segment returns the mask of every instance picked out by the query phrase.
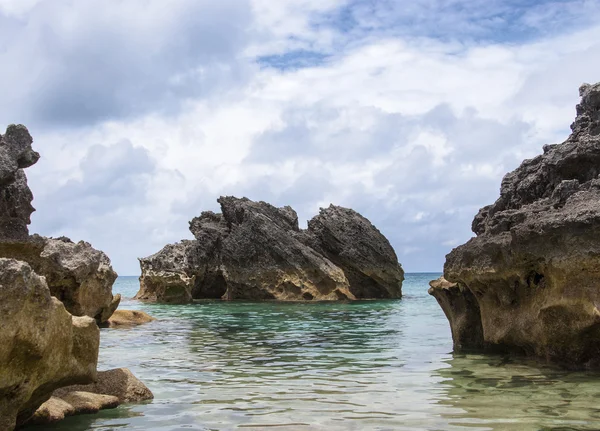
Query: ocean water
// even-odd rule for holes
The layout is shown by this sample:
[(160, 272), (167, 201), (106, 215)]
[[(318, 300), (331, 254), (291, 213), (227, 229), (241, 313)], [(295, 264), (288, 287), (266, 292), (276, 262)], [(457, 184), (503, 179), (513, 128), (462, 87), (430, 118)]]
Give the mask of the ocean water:
[[(42, 427), (50, 431), (101, 430), (409, 430), (561, 430), (600, 430), (600, 374), (565, 372), (516, 359), (498, 356), (452, 354), (451, 334), (446, 319), (434, 299), (427, 294), (428, 282), (440, 274), (406, 274), (403, 300), (329, 303), (245, 303), (207, 302), (186, 306), (146, 304), (124, 298), (121, 308), (144, 310), (160, 320), (132, 329), (102, 329), (99, 369), (128, 367), (155, 392), (155, 401), (140, 405), (127, 405), (95, 415), (68, 418), (60, 424)], [(130, 299), (138, 289), (137, 277), (119, 277), (113, 290)]]

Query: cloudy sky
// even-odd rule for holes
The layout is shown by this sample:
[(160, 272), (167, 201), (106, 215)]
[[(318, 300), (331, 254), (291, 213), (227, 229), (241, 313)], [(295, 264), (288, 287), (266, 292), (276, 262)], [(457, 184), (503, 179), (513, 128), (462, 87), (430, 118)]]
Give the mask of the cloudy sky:
[(0, 0), (0, 124), (21, 123), (27, 125), (43, 158), (27, 172), (35, 196), (31, 232), (82, 239), (107, 252), (120, 275), (138, 275), (137, 257), (150, 255), (169, 242), (191, 237), (187, 222), (203, 210), (218, 210), (219, 195), (235, 195), (294, 207), (304, 222), (330, 203), (354, 208), (372, 221), (388, 237), (407, 271), (441, 271), (445, 254), (471, 237), (470, 224), (478, 208), (497, 199), (501, 177), (524, 159), (540, 152), (543, 144), (564, 141), (574, 117), (580, 83), (600, 81), (600, 0), (119, 0)]

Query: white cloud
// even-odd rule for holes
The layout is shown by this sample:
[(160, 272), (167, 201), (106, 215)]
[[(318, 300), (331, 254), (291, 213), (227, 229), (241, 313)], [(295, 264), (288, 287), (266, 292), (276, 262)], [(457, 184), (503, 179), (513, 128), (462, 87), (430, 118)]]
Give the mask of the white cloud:
[[(98, 102), (128, 109), (105, 120), (102, 116), (88, 116), (75, 127), (62, 122), (56, 127), (32, 125), (35, 145), (44, 158), (28, 172), (38, 212), (33, 215), (32, 231), (89, 240), (108, 253), (121, 274), (136, 274), (138, 257), (157, 251), (163, 244), (187, 237), (187, 220), (207, 209), (217, 210), (216, 198), (221, 194), (235, 194), (295, 207), (305, 220), (331, 202), (355, 208), (373, 221), (389, 237), (407, 271), (440, 270), (446, 252), (469, 237), (471, 221), (478, 208), (497, 199), (501, 177), (524, 159), (541, 151), (541, 145), (566, 139), (581, 81), (596, 81), (600, 63), (600, 25), (550, 36), (542, 34), (528, 41), (478, 39), (474, 37), (502, 23), (487, 21), (460, 30), (470, 38), (432, 38), (425, 35), (394, 32), (384, 11), (427, 23), (426, 8), (442, 7), (440, 2), (415, 3), (401, 12), (388, 1), (389, 9), (365, 10), (366, 2), (352, 13), (357, 24), (347, 32), (331, 19), (347, 1), (252, 1), (246, 12), (234, 11), (237, 1), (203, 9), (181, 0), (163, 17), (157, 1), (144, 10), (133, 0), (126, 2), (141, 20), (125, 37), (102, 25), (111, 13), (98, 2), (99, 13), (75, 9), (60, 21), (61, 53), (74, 52), (85, 62), (85, 50), (63, 51), (77, 40), (88, 40), (108, 32), (118, 55), (134, 54), (124, 66), (135, 73), (115, 86), (101, 79), (81, 82), (110, 93)], [(314, 66), (281, 70), (254, 64), (255, 55), (283, 54), (300, 49), (328, 54), (327, 60)], [(178, 30), (175, 18), (202, 11), (226, 24), (224, 29), (212, 27), (208, 19), (187, 21), (204, 28)], [(26, 30), (16, 46), (21, 53), (40, 54), (41, 41)], [(57, 86), (56, 81), (27, 72), (15, 96), (31, 91), (28, 84)], [(10, 50), (12, 77), (25, 66), (47, 63), (52, 56), (43, 56), (41, 61), (25, 60)], [(557, 17), (534, 9), (525, 17), (533, 28)], [(166, 42), (175, 44), (172, 64), (155, 64), (168, 57), (163, 49), (158, 57), (150, 54)], [(195, 35), (204, 35), (200, 50), (187, 51), (177, 42), (194, 40)], [(229, 53), (211, 62), (212, 38)], [(92, 72), (102, 52), (112, 61), (110, 50), (95, 50), (86, 71)], [(467, 22), (469, 17), (453, 10), (444, 25)], [(35, 90), (17, 106), (24, 110), (37, 107)], [(145, 85), (161, 84), (157, 88), (130, 90), (138, 79)], [(34, 16), (29, 24), (42, 29), (45, 17)], [(458, 1), (443, 1), (448, 8), (460, 5)], [(493, 2), (493, 8), (508, 13), (499, 2)], [(173, 95), (173, 84), (185, 93)], [(185, 60), (189, 51), (194, 53), (192, 63)], [(127, 103), (118, 102), (121, 88)], [(211, 88), (199, 92), (198, 82)], [(160, 109), (162, 102), (173, 109)]]

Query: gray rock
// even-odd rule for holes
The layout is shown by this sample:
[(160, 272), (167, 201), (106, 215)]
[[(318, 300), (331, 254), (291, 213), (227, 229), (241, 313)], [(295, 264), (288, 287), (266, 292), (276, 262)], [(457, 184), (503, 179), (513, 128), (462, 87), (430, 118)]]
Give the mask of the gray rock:
[(142, 272), (139, 291), (135, 298), (146, 300), (184, 303), (200, 299), (322, 300), (383, 298), (400, 298), (403, 271), (391, 246), (382, 234), (367, 220), (354, 211), (332, 206), (310, 221), (308, 230), (299, 229), (297, 213), (290, 207), (278, 208), (264, 202), (254, 202), (246, 198), (222, 197), (217, 201), (221, 204), (222, 214), (204, 212), (190, 222), (190, 229), (196, 239), (167, 246), (157, 254), (140, 260)]
[[(456, 348), (483, 348), (524, 353), (572, 368), (600, 367), (600, 269), (600, 84), (581, 86), (581, 99), (570, 137), (563, 144), (544, 146), (544, 154), (523, 162), (519, 168), (503, 177), (499, 199), (495, 203), (480, 210), (473, 222), (473, 230), (478, 236), (454, 250), (447, 256), (444, 271), (445, 279), (458, 285), (452, 292), (455, 300), (448, 300), (448, 289), (434, 286), (429, 290), (438, 300), (450, 320)], [(466, 317), (471, 322), (478, 322), (473, 331), (479, 335), (466, 339), (456, 316)]]
[(6, 238), (11, 239), (25, 239), (29, 233), (27, 227), (30, 222), (30, 216), (34, 209), (31, 203), (34, 197), (27, 185), (27, 180), (23, 169), (35, 164), (39, 158), (39, 154), (31, 149), (32, 139), (26, 128), (21, 125), (9, 125), (4, 135), (0, 135), (0, 239)]

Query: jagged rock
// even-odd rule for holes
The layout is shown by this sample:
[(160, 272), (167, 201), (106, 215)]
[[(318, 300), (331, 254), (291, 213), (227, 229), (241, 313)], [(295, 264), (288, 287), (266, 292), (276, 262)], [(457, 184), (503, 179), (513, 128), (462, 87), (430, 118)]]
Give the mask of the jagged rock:
[(190, 229), (196, 239), (166, 246), (159, 253), (140, 260), (142, 272), (139, 291), (135, 298), (154, 301), (187, 303), (195, 299), (214, 298), (233, 299), (322, 300), (384, 298), (400, 298), (403, 271), (389, 242), (370, 222), (354, 211), (332, 206), (310, 221), (307, 231), (299, 229), (297, 213), (290, 207), (277, 208), (264, 202), (254, 202), (246, 198), (222, 197), (218, 201), (221, 205), (222, 213), (204, 212), (190, 222)]
[(34, 209), (31, 204), (33, 197), (27, 183), (23, 169), (35, 164), (39, 158), (39, 154), (31, 149), (32, 139), (25, 127), (21, 125), (9, 125), (4, 136), (0, 135), (0, 238), (15, 239), (23, 239), (28, 237), (28, 225), (30, 221), (30, 216)]
[(69, 314), (61, 302), (52, 296), (44, 278), (36, 274), (27, 263), (11, 259), (0, 258), (0, 312), (3, 326), (0, 332), (0, 429), (9, 430), (28, 419), (42, 403), (46, 401), (55, 389), (66, 385), (88, 383), (95, 379), (99, 344), (99, 330), (93, 319), (86, 317), (75, 317)]
[[(544, 154), (523, 162), (521, 166), (503, 178), (499, 200), (480, 210), (473, 222), (473, 230), (478, 236), (448, 254), (444, 270), (445, 279), (458, 285), (451, 288), (432, 285), (430, 292), (438, 301), (449, 318), (456, 348), (485, 348), (519, 352), (540, 357), (567, 367), (600, 367), (600, 216), (600, 84), (582, 86), (580, 90), (581, 99), (570, 137), (562, 144), (544, 146)], [(463, 319), (471, 321), (473, 337), (464, 337)]]
[(72, 315), (93, 317), (100, 323), (106, 321), (118, 306), (121, 295), (112, 296), (112, 286), (117, 276), (110, 265), (110, 261), (104, 253), (93, 249), (89, 243), (84, 242), (74, 243), (67, 238), (63, 237), (57, 239), (47, 238), (36, 235), (29, 236), (28, 227), (30, 216), (34, 209), (31, 204), (33, 196), (27, 184), (27, 179), (23, 169), (36, 163), (41, 156), (31, 149), (32, 139), (26, 128), (21, 125), (10, 125), (7, 129), (6, 134), (0, 137), (0, 257), (13, 258), (27, 262), (40, 275), (45, 276), (52, 295), (61, 300)]
[(136, 326), (151, 322), (156, 320), (155, 318), (142, 311), (136, 310), (122, 310), (120, 309), (115, 311), (109, 319), (102, 326), (114, 328), (118, 328)]
[(121, 298), (119, 294), (112, 296), (112, 286), (117, 276), (110, 265), (110, 261), (104, 253), (93, 248), (89, 243), (82, 241), (75, 243), (64, 237), (57, 239), (42, 237), (38, 235), (33, 235), (24, 240), (14, 241), (0, 241), (0, 257), (14, 258), (25, 261), (30, 264), (39, 275), (45, 276), (52, 295), (60, 299), (70, 313), (77, 316), (87, 315), (95, 318), (99, 323), (107, 321), (118, 306)]

